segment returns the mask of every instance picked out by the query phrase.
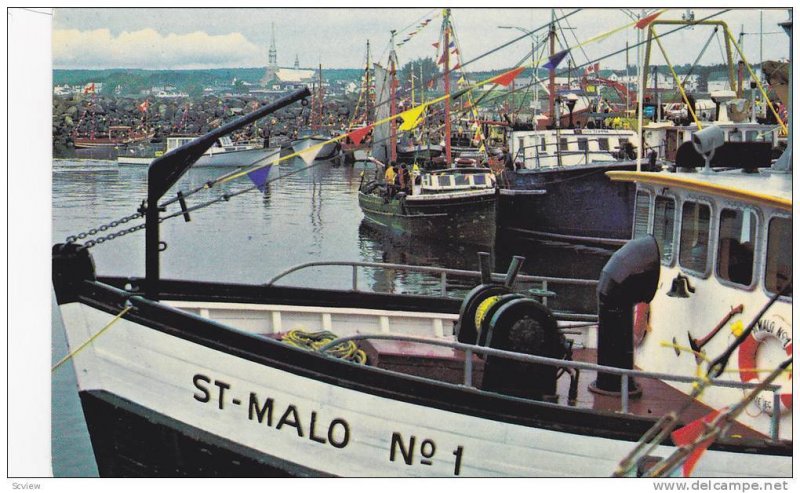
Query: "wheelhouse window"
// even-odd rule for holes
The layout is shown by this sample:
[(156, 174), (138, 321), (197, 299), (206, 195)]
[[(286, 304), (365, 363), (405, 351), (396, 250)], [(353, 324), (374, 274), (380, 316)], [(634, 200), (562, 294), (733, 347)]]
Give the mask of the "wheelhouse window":
[(588, 150), (588, 146), (587, 139), (585, 138), (578, 138), (577, 141), (578, 149), (581, 151), (586, 151)]
[(753, 279), (754, 259), (754, 246), (756, 242), (757, 222), (757, 217), (754, 211), (750, 210), (723, 209), (720, 215), (719, 238), (717, 256), (717, 275), (724, 280), (745, 286), (751, 285)]
[(486, 175), (482, 174), (474, 174), (473, 177), (473, 183), (476, 185), (485, 185), (486, 183)]
[(708, 205), (692, 201), (688, 201), (683, 203), (680, 237), (679, 262), (683, 268), (700, 273), (705, 273), (708, 259), (710, 220), (710, 209)]
[(453, 185), (453, 180), (452, 176), (448, 175), (441, 175), (437, 177), (439, 187), (452, 187)]
[(666, 265), (671, 265), (674, 258), (674, 230), (676, 209), (674, 199), (670, 197), (660, 196), (655, 197), (654, 211), (653, 234), (660, 249), (662, 263)]
[(469, 184), (469, 177), (465, 175), (457, 174), (459, 175), (455, 175), (455, 182), (456, 186), (468, 186)]
[[(792, 275), (792, 227), (791, 220), (787, 218), (776, 217), (770, 220), (769, 225), (767, 243), (765, 286), (768, 291), (772, 293), (776, 293), (783, 289), (790, 280)], [(786, 295), (791, 296), (791, 287)]]
[(600, 150), (607, 151), (609, 150), (609, 142), (608, 138), (601, 138), (598, 140), (599, 148)]
[(546, 137), (542, 136), (540, 139), (540, 143), (541, 145), (540, 147), (542, 153), (547, 152), (547, 146)]
[(636, 195), (633, 238), (638, 238), (647, 235), (649, 231), (650, 203), (650, 193), (643, 190), (637, 190)]
[(568, 142), (567, 138), (563, 137), (561, 137), (559, 143), (559, 147), (561, 151), (565, 151), (568, 150)]

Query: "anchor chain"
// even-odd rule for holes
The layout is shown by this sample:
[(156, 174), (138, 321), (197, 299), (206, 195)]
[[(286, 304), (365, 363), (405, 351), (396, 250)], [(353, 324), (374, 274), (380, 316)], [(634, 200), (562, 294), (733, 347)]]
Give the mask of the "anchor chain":
[[(132, 220), (139, 218), (143, 216), (143, 212), (142, 211), (102, 225), (96, 228), (92, 228), (87, 231), (75, 235), (71, 235), (66, 238), (66, 243), (70, 244), (98, 234), (125, 224)], [(145, 225), (141, 225), (118, 232), (114, 233), (87, 242), (83, 247), (87, 248), (111, 239), (142, 229)]]

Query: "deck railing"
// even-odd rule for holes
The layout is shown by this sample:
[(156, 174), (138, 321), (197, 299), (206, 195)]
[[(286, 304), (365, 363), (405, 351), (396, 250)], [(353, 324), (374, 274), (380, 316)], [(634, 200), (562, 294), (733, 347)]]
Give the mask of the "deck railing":
[[(704, 380), (699, 378), (645, 371), (624, 369), (599, 365), (591, 363), (550, 358), (502, 350), (452, 341), (409, 336), (382, 334), (360, 334), (337, 338), (319, 349), (323, 355), (330, 349), (344, 342), (363, 340), (389, 340), (431, 345), (445, 347), (464, 352), (464, 371), (463, 386), (473, 389), (478, 392), (487, 392), (473, 386), (472, 379), (472, 353), (495, 356), (516, 361), (580, 370), (586, 370), (621, 376), (620, 413), (629, 414), (629, 390), (631, 378), (643, 378), (684, 383), (741, 389), (753, 389), (761, 385), (758, 381), (749, 382), (729, 381), (714, 379)], [(781, 412), (780, 407), (781, 385), (772, 384), (765, 386), (765, 391), (772, 392), (773, 413), (771, 417), (770, 438), (776, 442), (779, 436)], [(415, 376), (424, 380), (437, 381), (431, 378)], [(506, 396), (513, 399), (519, 398)]]
[[(441, 297), (448, 297), (448, 277), (455, 277), (481, 279), (482, 272), (449, 268), (388, 263), (353, 261), (317, 261), (296, 265), (277, 274), (266, 282), (266, 286), (271, 286), (283, 278), (295, 272), (305, 269), (315, 267), (345, 266), (352, 268), (352, 278), (351, 291), (360, 291), (358, 281), (358, 268), (369, 268), (403, 270), (411, 272), (418, 272), (438, 276)], [(543, 304), (547, 305), (547, 296), (550, 284), (559, 284), (577, 286), (596, 286), (598, 281), (590, 279), (566, 278), (521, 274), (516, 277), (516, 282), (538, 283), (541, 287), (540, 295), (533, 294), (540, 297)], [(583, 314), (554, 311), (554, 315), (561, 320), (593, 322), (597, 320), (596, 314)], [(492, 273), (491, 280), (502, 283), (506, 279), (506, 274)]]

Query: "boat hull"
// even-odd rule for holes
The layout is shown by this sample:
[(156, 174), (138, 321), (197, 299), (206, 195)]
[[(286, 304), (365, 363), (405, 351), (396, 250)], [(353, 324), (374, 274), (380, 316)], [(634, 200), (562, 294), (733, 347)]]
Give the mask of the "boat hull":
[[(193, 168), (203, 167), (218, 168), (237, 168), (250, 166), (256, 164), (262, 164), (271, 162), (278, 159), (281, 150), (278, 146), (277, 147), (261, 148), (229, 151), (208, 153), (204, 154), (193, 164)], [(119, 165), (144, 166), (148, 166), (156, 157), (148, 158), (120, 156), (116, 159)]]
[(441, 156), (443, 151), (441, 145), (433, 145), (427, 146), (423, 145), (413, 146), (397, 146), (397, 161), (400, 163), (405, 163), (410, 164), (416, 161), (427, 161), (433, 158)]
[(451, 240), (480, 245), (493, 246), (496, 232), (496, 205), (497, 201), (495, 189), (477, 192), (411, 196), (387, 201), (379, 195), (359, 192), (359, 204), (368, 223), (400, 233), (428, 239)]
[(636, 187), (628, 183), (613, 182), (605, 175), (605, 171), (620, 170), (634, 170), (637, 166), (631, 162), (616, 162), (528, 170), (504, 171), (497, 182), (501, 188), (498, 203), (498, 228), (525, 236), (540, 237), (554, 240), (580, 243), (620, 245), (631, 238)]
[(337, 156), (340, 150), (340, 146), (337, 145), (337, 142), (329, 142), (328, 139), (320, 137), (306, 137), (293, 141), (291, 147), (294, 153), (300, 153), (310, 148), (327, 142), (320, 149), (315, 159), (319, 161), (331, 159)]
[[(74, 349), (93, 336), (93, 344), (75, 353), (73, 360), (82, 403), (101, 476), (268, 476), (285, 475), (328, 476), (547, 476), (607, 476), (654, 420), (505, 398), (499, 395), (471, 392), (459, 385), (416, 379), (378, 368), (360, 366), (288, 346), (258, 333), (275, 331), (282, 315), (288, 324), (288, 299), (297, 303), (293, 309), (312, 317), (327, 313), (334, 325), (359, 320), (415, 316), (422, 320), (451, 320), (458, 311), (458, 300), (292, 289), (185, 283), (164, 284), (163, 296), (191, 300), (212, 297), (218, 302), (209, 308), (218, 313), (251, 310), (236, 329), (199, 317), (186, 307), (181, 309), (135, 297), (131, 299), (135, 308), (98, 337), (94, 337), (119, 312), (119, 306), (131, 294), (97, 282), (85, 282), (72, 294), (60, 288), (57, 294), (70, 348)], [(791, 449), (777, 446), (758, 450), (714, 445), (703, 457), (696, 470), (698, 476), (791, 476)], [(652, 453), (663, 457), (675, 449), (660, 445)], [(342, 320), (347, 306), (351, 319)]]

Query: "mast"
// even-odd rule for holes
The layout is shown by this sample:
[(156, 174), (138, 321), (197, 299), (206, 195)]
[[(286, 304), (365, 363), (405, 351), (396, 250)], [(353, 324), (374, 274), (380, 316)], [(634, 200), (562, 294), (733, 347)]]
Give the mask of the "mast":
[[(397, 69), (397, 65), (395, 47), (395, 36), (396, 30), (391, 30), (391, 50), (389, 58), (390, 66), (390, 75), (391, 79), (390, 86), (390, 115), (397, 115), (397, 103), (396, 99), (397, 85), (397, 79), (396, 75)], [(397, 157), (397, 124), (394, 118), (391, 120), (390, 133), (390, 163), (396, 161)]]
[[(555, 95), (555, 68), (551, 66), (549, 69), (549, 105), (551, 117), (551, 123), (554, 127), (556, 126)], [(555, 19), (555, 14), (554, 10), (551, 10), (551, 20), (549, 32), (550, 54), (551, 57), (555, 55), (555, 37), (556, 35), (554, 17)]]
[(371, 120), (370, 119), (370, 43), (367, 39), (367, 54), (366, 58), (365, 79), (365, 95), (366, 99), (365, 108), (365, 125), (369, 125)]
[[(450, 94), (449, 57), (449, 24), (450, 8), (444, 9), (444, 17), (443, 21), (444, 29), (444, 87), (446, 96)], [(451, 113), (451, 102), (449, 97), (444, 100), (445, 106), (445, 140), (446, 162), (449, 167), (452, 163), (451, 140), (451, 123), (450, 119)]]

